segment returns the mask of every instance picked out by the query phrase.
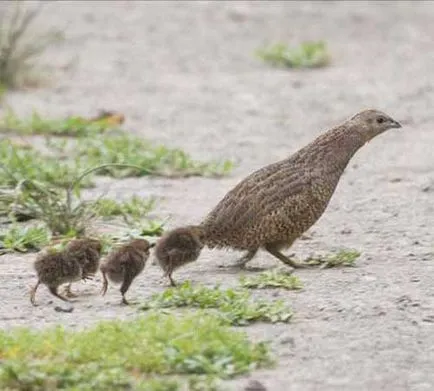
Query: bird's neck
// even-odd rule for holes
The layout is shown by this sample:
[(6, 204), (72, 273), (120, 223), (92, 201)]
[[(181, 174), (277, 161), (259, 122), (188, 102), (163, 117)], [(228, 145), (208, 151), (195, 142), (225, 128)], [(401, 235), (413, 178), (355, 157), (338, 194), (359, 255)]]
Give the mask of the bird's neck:
[(366, 142), (361, 133), (354, 129), (347, 127), (339, 126), (332, 129), (326, 133), (321, 135), (301, 150), (300, 149), (299, 157), (306, 159), (307, 163), (317, 171), (321, 173), (342, 172), (346, 167), (353, 156)]

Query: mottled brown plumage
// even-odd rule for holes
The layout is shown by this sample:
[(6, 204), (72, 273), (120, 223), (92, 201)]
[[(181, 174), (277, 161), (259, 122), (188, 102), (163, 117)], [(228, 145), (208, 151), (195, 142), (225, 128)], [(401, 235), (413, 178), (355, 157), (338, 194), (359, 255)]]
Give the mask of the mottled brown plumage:
[(200, 236), (202, 232), (200, 228), (192, 226), (187, 227), (182, 227), (165, 233), (158, 241), (155, 251), (158, 262), (164, 272), (164, 276), (168, 277), (172, 286), (176, 285), (172, 277), (173, 271), (186, 264), (194, 261), (198, 258), (203, 247)]
[(35, 286), (31, 289), (30, 296), (30, 301), (36, 307), (35, 296), (38, 287), (41, 283), (47, 286), (50, 292), (56, 297), (64, 301), (70, 301), (66, 298), (58, 293), (58, 287), (63, 284), (81, 280), (83, 275), (82, 267), (76, 259), (68, 257), (65, 251), (55, 252), (49, 249), (50, 250), (45, 250), (38, 254), (34, 264), (34, 268), (37, 274), (38, 280)]
[[(87, 280), (92, 279), (98, 270), (99, 266), (102, 248), (102, 244), (99, 240), (91, 238), (80, 238), (71, 240), (65, 247), (64, 251), (65, 251), (69, 258), (75, 259), (80, 265), (82, 269), (82, 279)], [(71, 291), (72, 282), (66, 287), (65, 293), (67, 297), (75, 297), (78, 296)]]
[(103, 278), (103, 285), (101, 294), (105, 295), (108, 285), (108, 279), (114, 283), (122, 283), (120, 290), (122, 297), (122, 303), (128, 304), (125, 295), (134, 279), (143, 271), (146, 262), (150, 254), (150, 250), (154, 245), (143, 239), (135, 239), (111, 252), (105, 259), (100, 267)]
[[(243, 266), (254, 257), (259, 249), (264, 249), (284, 263), (293, 267), (303, 267), (280, 252), (287, 248), (319, 219), (327, 207), (342, 174), (353, 155), (366, 143), (378, 135), (391, 128), (401, 128), (400, 124), (384, 113), (377, 110), (366, 110), (358, 113), (348, 120), (326, 132), (288, 158), (262, 168), (248, 176), (230, 191), (226, 195), (195, 230), (201, 232), (201, 243), (211, 248), (230, 248), (247, 251), (237, 265)], [(193, 252), (196, 258), (197, 248)]]

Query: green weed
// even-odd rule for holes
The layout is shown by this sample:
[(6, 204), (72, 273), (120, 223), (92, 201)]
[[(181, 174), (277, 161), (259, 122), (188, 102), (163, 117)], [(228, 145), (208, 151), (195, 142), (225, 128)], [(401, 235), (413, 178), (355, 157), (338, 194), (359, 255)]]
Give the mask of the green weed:
[[(110, 135), (104, 134), (94, 135), (114, 126), (113, 117), (120, 117), (116, 113), (100, 120), (87, 120), (77, 117), (61, 120), (46, 120), (35, 112), (30, 120), (21, 120), (11, 110), (0, 123), (0, 132), (14, 132), (22, 134), (69, 135), (79, 136), (66, 156), (65, 151), (71, 144), (64, 140), (53, 140), (47, 137), (46, 144), (55, 153), (54, 156), (45, 156), (31, 148), (25, 150), (12, 144), (7, 140), (2, 140), (0, 147), (0, 163), (11, 172), (18, 168), (18, 179), (35, 179), (52, 183), (60, 186), (71, 179), (71, 174), (82, 168), (107, 165), (106, 169), (101, 171), (97, 174), (111, 176), (120, 178), (125, 177), (149, 175), (171, 177), (204, 176), (211, 177), (220, 177), (228, 174), (233, 169), (233, 163), (228, 160), (221, 162), (203, 162), (194, 160), (191, 156), (182, 150), (173, 148), (169, 148), (162, 145), (157, 146), (144, 139), (129, 134), (115, 133)], [(0, 174), (0, 185), (16, 181), (17, 175), (12, 180), (10, 175)], [(125, 166), (108, 166), (116, 164)]]
[[(53, 235), (79, 236), (84, 234), (94, 216), (91, 204), (80, 200), (79, 188), (73, 188), (65, 189), (53, 187), (33, 181), (23, 181), (17, 186), (15, 199), (11, 208), (17, 210), (21, 211), (21, 214), (25, 214), (45, 223)], [(74, 190), (78, 198), (73, 197)]]
[(20, 182), (14, 190), (8, 189), (0, 189), (0, 216), (6, 216), (11, 221), (36, 219), (44, 222), (53, 234), (67, 237), (80, 236), (84, 235), (91, 224), (100, 214), (107, 215), (122, 213), (124, 219), (130, 227), (134, 227), (137, 232), (130, 234), (137, 236), (160, 236), (163, 230), (163, 223), (151, 220), (145, 218), (153, 206), (154, 200), (143, 200), (138, 197), (134, 197), (129, 201), (119, 203), (101, 199), (85, 201), (81, 199), (79, 183), (86, 175), (95, 171), (100, 167), (96, 167), (83, 173), (72, 181), (67, 189), (55, 187), (35, 181), (25, 180)]
[(252, 301), (249, 290), (239, 289), (222, 289), (218, 286), (212, 288), (208, 288), (202, 285), (194, 286), (188, 281), (176, 287), (172, 287), (167, 289), (162, 293), (155, 294), (140, 308), (144, 310), (158, 308), (176, 308), (185, 307), (215, 310), (228, 324), (241, 326), (257, 321), (269, 322), (273, 323), (280, 322), (289, 322), (292, 316), (292, 310), (285, 306), (282, 300), (271, 303), (258, 300)]
[(129, 225), (136, 223), (143, 219), (154, 209), (156, 200), (154, 198), (144, 199), (135, 195), (129, 200), (120, 202), (110, 199), (99, 198), (93, 205), (95, 211), (98, 216), (107, 218), (117, 216), (122, 216), (125, 222)]
[(103, 119), (99, 120), (87, 120), (77, 116), (64, 119), (52, 120), (54, 119), (46, 119), (36, 112), (33, 113), (30, 119), (26, 120), (20, 119), (13, 110), (8, 110), (0, 121), (0, 132), (7, 133), (14, 133), (24, 135), (45, 135), (60, 136), (81, 137), (94, 136), (114, 127), (110, 122)]
[[(67, 162), (63, 161), (51, 156), (45, 156), (33, 149), (22, 148), (12, 143), (6, 139), (0, 140), (0, 186), (16, 186), (21, 180), (29, 180), (47, 183), (63, 188), (67, 187), (70, 182), (76, 177), (81, 169), (79, 160), (75, 160)], [(92, 183), (89, 178), (85, 178), (80, 185), (84, 187), (90, 187)]]
[(243, 287), (248, 288), (255, 288), (259, 289), (270, 288), (283, 288), (289, 290), (298, 290), (302, 289), (302, 284), (298, 277), (287, 272), (276, 269), (266, 271), (252, 277), (244, 276), (240, 277), (240, 282)]
[(79, 156), (87, 161), (88, 166), (94, 166), (111, 163), (129, 164), (139, 168), (123, 168), (109, 167), (100, 174), (121, 178), (125, 177), (150, 175), (170, 177), (203, 176), (219, 177), (225, 175), (230, 172), (233, 166), (232, 162), (226, 161), (221, 163), (213, 162), (198, 162), (194, 160), (185, 152), (179, 149), (173, 149), (162, 146), (155, 146), (146, 140), (130, 135), (117, 135), (110, 137), (100, 137), (92, 140), (84, 139), (80, 139), (78, 144)]
[(286, 45), (282, 43), (278, 43), (266, 48), (259, 49), (256, 53), (262, 60), (269, 63), (274, 66), (278, 66), (292, 68), (316, 68), (325, 66), (329, 64), (330, 58), (326, 43), (322, 41), (316, 42), (305, 42), (296, 48), (290, 48)]
[(342, 266), (353, 267), (356, 260), (360, 257), (361, 253), (355, 250), (341, 250), (334, 254), (329, 255), (322, 257), (312, 257), (306, 260), (307, 263), (311, 265), (318, 265), (322, 268), (329, 268)]
[(129, 321), (105, 321), (92, 328), (81, 331), (67, 331), (59, 327), (38, 332), (27, 329), (19, 329), (12, 331), (0, 331), (0, 355), (2, 363), (0, 367), (0, 385), (2, 389), (39, 390), (53, 389), (64, 390), (84, 390), (89, 391), (130, 389), (154, 391), (161, 390), (180, 390), (179, 383), (170, 377), (177, 376), (193, 376), (191, 383), (198, 383), (197, 376), (208, 376), (224, 379), (247, 373), (256, 368), (269, 366), (272, 362), (266, 343), (250, 343), (245, 334), (231, 330), (222, 323), (220, 319), (201, 312), (193, 315), (170, 315), (153, 313), (145, 317)]
[(31, 226), (23, 227), (16, 225), (12, 225), (12, 226), (0, 232), (0, 253), (5, 253), (14, 251), (23, 252), (35, 252), (40, 250), (49, 243), (51, 237), (50, 233), (45, 226)]

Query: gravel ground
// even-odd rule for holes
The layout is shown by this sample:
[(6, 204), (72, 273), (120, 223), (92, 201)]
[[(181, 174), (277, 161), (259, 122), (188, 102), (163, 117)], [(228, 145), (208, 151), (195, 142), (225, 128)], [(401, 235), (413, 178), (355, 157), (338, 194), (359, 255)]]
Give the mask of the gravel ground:
[[(271, 390), (434, 390), (434, 245), (432, 226), (434, 218), (434, 156), (433, 149), (434, 63), (434, 2), (335, 2), (260, 2), (143, 2), (112, 1), (108, 2), (54, 1), (40, 18), (41, 26), (66, 26), (66, 41), (44, 58), (55, 69), (49, 84), (36, 90), (8, 94), (5, 101), (23, 116), (35, 109), (46, 116), (93, 115), (100, 108), (118, 110), (126, 114), (126, 125), (138, 134), (188, 151), (198, 158), (236, 159), (237, 167), (230, 177), (218, 180), (200, 178), (180, 179), (127, 179), (119, 181), (103, 180), (95, 191), (107, 190), (109, 196), (121, 198), (135, 194), (162, 198), (157, 211), (161, 217), (172, 216), (171, 226), (198, 222), (232, 186), (253, 170), (290, 155), (323, 131), (366, 107), (379, 108), (406, 125), (401, 129), (388, 131), (360, 150), (349, 165), (325, 214), (309, 233), (312, 239), (297, 242), (292, 249), (298, 257), (333, 251), (340, 247), (355, 248), (362, 252), (356, 268), (296, 271), (304, 284), (304, 291), (277, 293), (292, 305), (296, 315), (290, 325), (256, 325), (246, 329), (253, 339), (271, 339), (280, 364), (274, 369), (252, 373)], [(120, 306), (118, 288), (111, 287), (104, 298), (98, 296), (100, 281), (74, 286), (84, 294), (76, 301), (74, 313), (55, 313), (54, 302), (43, 286), (36, 297), (42, 305), (34, 309), (28, 301), (28, 287), (34, 283), (33, 255), (8, 255), (0, 258), (0, 327), (5, 328), (21, 325), (40, 327), (59, 323), (70, 326), (85, 326), (101, 319), (133, 316), (136, 310)], [(260, 62), (252, 53), (261, 45), (278, 41), (293, 43), (310, 39), (326, 39), (334, 60), (328, 68), (301, 71), (274, 69)], [(239, 253), (205, 250), (198, 262), (175, 273), (175, 279), (212, 284), (235, 285), (239, 276), (217, 268), (221, 264), (233, 262)], [(145, 272), (135, 282), (129, 292), (130, 299), (141, 299), (165, 287), (159, 284), (160, 270), (149, 263)], [(279, 265), (271, 256), (261, 252), (251, 265), (269, 268)], [(227, 385), (238, 391), (247, 380), (242, 378)], [(257, 295), (273, 298), (272, 292), (263, 291)]]

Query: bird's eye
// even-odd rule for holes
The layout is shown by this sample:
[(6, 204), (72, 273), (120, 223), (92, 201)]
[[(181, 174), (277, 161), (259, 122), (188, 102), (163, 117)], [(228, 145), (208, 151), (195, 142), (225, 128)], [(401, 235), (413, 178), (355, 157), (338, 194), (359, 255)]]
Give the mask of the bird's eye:
[(385, 118), (384, 117), (381, 117), (377, 118), (376, 122), (379, 124), (384, 123), (385, 122)]

